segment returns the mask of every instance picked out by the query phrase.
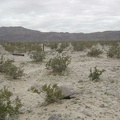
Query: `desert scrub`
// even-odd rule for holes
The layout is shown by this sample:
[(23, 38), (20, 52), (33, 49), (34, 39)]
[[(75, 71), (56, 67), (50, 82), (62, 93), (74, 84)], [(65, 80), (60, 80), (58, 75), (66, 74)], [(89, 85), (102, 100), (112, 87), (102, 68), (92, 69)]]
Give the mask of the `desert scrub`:
[(6, 51), (12, 52), (10, 53), (16, 52), (20, 53), (25, 51), (24, 48), (24, 43), (22, 42), (7, 42), (2, 44)]
[(17, 78), (22, 76), (23, 74), (23, 69), (19, 68), (21, 67), (17, 67), (12, 63), (15, 61), (11, 60), (8, 60), (10, 59), (6, 60), (4, 59), (2, 55), (0, 62), (0, 72), (3, 73), (4, 73), (14, 79), (18, 79)]
[(103, 41), (99, 41), (99, 45), (100, 44), (103, 46), (107, 45), (108, 46), (117, 46), (118, 45), (120, 41), (115, 41), (117, 40), (113, 41), (115, 40), (110, 41), (112, 40), (107, 40)]
[(46, 84), (42, 86), (42, 91), (46, 93), (45, 100), (48, 104), (49, 103), (59, 102), (59, 100), (63, 98), (62, 91), (60, 90), (59, 89), (57, 85), (58, 84), (52, 84), (54, 85), (49, 84), (49, 85)]
[(81, 42), (73, 42), (71, 43), (73, 47), (74, 52), (75, 51), (83, 51), (85, 48), (85, 44), (84, 44)]
[(67, 42), (63, 42), (60, 44), (60, 48), (65, 49), (68, 47), (69, 47), (69, 43)]
[(102, 51), (96, 48), (91, 48), (89, 52), (88, 51), (87, 55), (92, 57), (96, 57), (103, 53)]
[(8, 75), (14, 79), (18, 79), (16, 78), (21, 77), (23, 76), (23, 69), (19, 68), (21, 67), (16, 67), (15, 65), (11, 64), (7, 70), (6, 73)]
[(27, 91), (32, 91), (34, 93), (40, 94), (40, 90), (38, 89), (34, 86), (33, 86)]
[(64, 49), (63, 48), (59, 48), (55, 50), (59, 53), (62, 53)]
[(104, 69), (100, 70), (96, 67), (94, 67), (94, 71), (93, 72), (91, 68), (90, 71), (90, 73), (88, 77), (90, 78), (90, 80), (97, 82), (100, 80), (100, 75), (104, 72), (106, 71)]
[(11, 101), (10, 97), (11, 99), (12, 93), (12, 91), (11, 93), (8, 89), (7, 90), (5, 86), (4, 89), (0, 90), (0, 120), (9, 120), (7, 119), (11, 120), (9, 119), (14, 120), (16, 120), (16, 118), (20, 112), (19, 111), (22, 106), (21, 102), (18, 96), (12, 101)]
[(113, 46), (108, 50), (107, 55), (108, 57), (113, 58), (118, 58), (119, 60), (120, 56), (120, 46), (115, 46), (117, 47)]
[(70, 44), (66, 42), (61, 42), (63, 43), (60, 43), (59, 47), (55, 50), (59, 53), (62, 53), (64, 49), (66, 49), (69, 45)]
[(34, 62), (42, 62), (43, 60), (44, 58), (45, 60), (45, 52), (43, 51), (34, 51), (36, 52), (32, 52), (32, 54), (30, 56), (31, 60), (32, 58)]
[(35, 51), (39, 52), (43, 50), (42, 49), (41, 43), (37, 42), (29, 42), (25, 44), (25, 50), (29, 52), (30, 53), (34, 51), (35, 53)]
[(42, 50), (41, 43), (37, 42), (4, 42), (3, 44), (2, 42), (2, 46), (6, 49), (5, 50), (13, 53), (14, 52), (19, 52), (17, 53), (26, 52), (37, 51), (41, 51)]
[(56, 42), (52, 42), (48, 44), (48, 48), (49, 46), (52, 50), (56, 50), (58, 47), (58, 43)]
[(90, 48), (94, 45), (95, 45), (99, 42), (95, 41), (74, 41), (76, 42), (71, 42), (72, 46), (73, 46), (73, 50), (76, 51), (82, 51), (87, 48), (89, 49)]
[(46, 66), (47, 69), (53, 69), (51, 70), (55, 73), (62, 73), (65, 69), (66, 71), (67, 66), (70, 64), (71, 60), (72, 59), (68, 56), (62, 56), (64, 55), (61, 56), (59, 55), (55, 57), (50, 59), (47, 63)]

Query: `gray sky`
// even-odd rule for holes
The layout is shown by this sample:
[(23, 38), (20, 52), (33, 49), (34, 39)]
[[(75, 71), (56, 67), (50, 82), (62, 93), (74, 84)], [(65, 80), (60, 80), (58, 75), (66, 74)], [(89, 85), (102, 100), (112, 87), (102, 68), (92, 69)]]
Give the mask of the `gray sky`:
[(88, 32), (92, 32), (110, 30), (120, 30), (120, 0), (0, 0), (0, 27), (3, 26), (21, 26), (32, 29), (37, 30), (48, 32), (48, 31), (63, 32), (83, 32), (87, 33)]

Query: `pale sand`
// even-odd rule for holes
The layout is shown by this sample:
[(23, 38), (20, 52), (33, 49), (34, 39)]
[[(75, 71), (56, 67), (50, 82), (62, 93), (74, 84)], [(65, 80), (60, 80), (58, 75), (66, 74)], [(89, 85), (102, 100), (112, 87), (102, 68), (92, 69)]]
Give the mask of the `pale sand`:
[[(2, 74), (0, 74), (0, 89), (4, 88), (3, 87), (3, 86), (7, 86), (14, 94), (14, 96), (18, 95), (22, 102), (23, 106), (21, 109), (22, 114), (20, 114), (18, 120), (48, 120), (49, 116), (52, 114), (61, 114), (64, 119), (65, 120), (120, 120), (120, 60), (118, 59), (111, 59), (106, 57), (106, 52), (104, 52), (101, 56), (97, 58), (87, 57), (86, 54), (88, 50), (86, 50), (82, 52), (74, 52), (70, 51), (66, 52), (71, 56), (72, 59), (70, 64), (64, 76), (60, 76), (58, 75), (54, 76), (48, 72), (45, 68), (46, 61), (52, 56), (52, 53), (48, 53), (44, 62), (37, 64), (30, 62), (31, 60), (27, 54), (26, 53), (24, 57), (9, 55), (11, 54), (5, 51), (4, 51), (2, 47), (0, 47), (0, 51), (5, 54), (4, 56), (8, 58), (13, 59), (15, 60), (15, 64), (19, 66), (20, 65), (24, 68), (24, 72), (25, 74), (22, 78), (15, 80), (9, 80), (9, 78)], [(46, 106), (42, 106), (44, 102), (44, 93), (38, 94), (28, 90), (33, 86), (40, 88), (44, 83), (50, 84), (48, 83), (54, 84), (52, 83), (63, 84), (70, 84), (74, 87), (82, 92), (81, 94), (77, 95), (77, 98), (66, 100), (62, 100), (62, 103), (54, 103)], [(102, 74), (100, 82), (96, 82), (90, 81), (88, 77), (90, 72), (90, 68), (95, 68), (93, 67), (98, 66), (99, 69), (104, 69), (107, 71)]]

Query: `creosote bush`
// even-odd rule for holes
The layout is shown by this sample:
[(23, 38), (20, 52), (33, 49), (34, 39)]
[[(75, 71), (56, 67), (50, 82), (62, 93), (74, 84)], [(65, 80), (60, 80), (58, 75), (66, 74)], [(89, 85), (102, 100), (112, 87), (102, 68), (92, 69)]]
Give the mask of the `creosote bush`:
[(15, 61), (11, 60), (8, 60), (10, 59), (6, 60), (4, 59), (2, 55), (0, 62), (0, 71), (1, 73), (5, 73), (5, 74), (10, 76), (11, 78), (16, 79), (19, 77), (21, 77), (23, 75), (23, 71), (20, 67), (16, 67), (13, 63)]
[(45, 52), (43, 51), (35, 51), (37, 52), (32, 52), (31, 57), (30, 55), (31, 60), (32, 58), (34, 62), (42, 62), (43, 60), (44, 58), (45, 60)]
[(35, 50), (40, 51), (42, 50), (41, 43), (37, 42), (3, 42), (2, 45), (5, 49), (5, 50), (13, 53), (14, 52), (20, 53), (23, 52), (21, 53), (26, 52), (37, 51)]
[(89, 51), (87, 55), (92, 57), (96, 57), (103, 53), (102, 51), (96, 48), (92, 48), (90, 51), (90, 53)]
[(75, 42), (71, 42), (72, 47), (73, 45), (73, 50), (76, 51), (82, 51), (87, 48), (88, 49), (92, 47), (94, 44), (94, 46), (99, 42), (97, 41), (73, 41)]
[(63, 42), (60, 44), (60, 48), (64, 49), (68, 47), (69, 47), (69, 43), (67, 42)]
[(47, 69), (52, 69), (52, 71), (56, 73), (60, 73), (64, 71), (64, 69), (65, 71), (68, 65), (69, 65), (71, 60), (69, 56), (62, 56), (64, 55), (61, 56), (59, 55), (55, 57), (50, 59), (47, 63), (46, 66)]
[(118, 58), (119, 60), (120, 56), (120, 46), (112, 46), (107, 53), (107, 56), (113, 58)]
[(62, 53), (64, 50), (65, 49), (69, 46), (69, 43), (65, 42), (61, 42), (63, 43), (60, 43), (60, 46), (55, 50), (59, 53)]
[(83, 51), (85, 48), (85, 44), (81, 42), (73, 42), (71, 43), (73, 47), (74, 52), (75, 51)]
[(52, 42), (48, 44), (48, 48), (49, 47), (53, 50), (58, 48), (58, 43), (56, 42)]
[(49, 85), (46, 84), (42, 86), (42, 91), (46, 93), (45, 101), (48, 103), (60, 102), (58, 101), (63, 98), (62, 91), (60, 90), (59, 89), (57, 85), (58, 84), (52, 84), (54, 85), (49, 84)]
[(63, 48), (59, 48), (56, 50), (58, 53), (62, 53), (64, 49)]
[(104, 69), (100, 70), (96, 67), (94, 67), (94, 71), (93, 72), (91, 68), (90, 71), (89, 77), (90, 79), (91, 80), (96, 82), (100, 80), (100, 75), (104, 72), (106, 71)]
[(8, 91), (8, 88), (7, 90), (5, 86), (4, 89), (0, 90), (0, 120), (5, 120), (10, 119), (14, 120), (17, 116), (19, 113), (19, 109), (20, 109), (22, 105), (20, 100), (18, 96), (17, 96), (15, 100), (11, 101), (10, 99), (12, 95), (12, 92)]

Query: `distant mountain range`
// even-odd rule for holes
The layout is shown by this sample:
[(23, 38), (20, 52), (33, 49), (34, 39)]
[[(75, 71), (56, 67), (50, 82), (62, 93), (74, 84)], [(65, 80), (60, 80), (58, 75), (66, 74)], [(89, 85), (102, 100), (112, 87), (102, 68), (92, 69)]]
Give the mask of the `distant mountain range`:
[(54, 41), (71, 41), (88, 40), (120, 40), (120, 31), (108, 31), (102, 32), (86, 33), (72, 33), (64, 32), (66, 33), (60, 32), (39, 32), (41, 31), (27, 29), (23, 27), (0, 27), (0, 41), (15, 42), (40, 42), (49, 41), (47, 42)]

